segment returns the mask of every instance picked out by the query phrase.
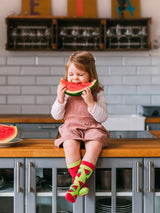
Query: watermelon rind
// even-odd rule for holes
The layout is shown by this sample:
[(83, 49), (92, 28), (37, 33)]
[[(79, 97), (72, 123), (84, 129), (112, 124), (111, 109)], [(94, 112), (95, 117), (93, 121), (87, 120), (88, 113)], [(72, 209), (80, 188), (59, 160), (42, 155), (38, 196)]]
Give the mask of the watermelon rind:
[[(82, 95), (83, 92), (86, 87), (85, 87), (82, 89), (74, 91), (66, 90), (65, 93), (70, 96), (78, 96)], [(96, 79), (91, 82), (89, 83), (91, 83), (89, 87), (91, 89), (95, 88), (95, 87), (97, 84), (97, 80)]]
[[(11, 141), (17, 136), (18, 132), (18, 130), (16, 126), (0, 124), (0, 143), (6, 143)], [(12, 127), (13, 133), (9, 136), (7, 136), (7, 130), (11, 129)], [(6, 131), (5, 132), (3, 131), (4, 127)]]

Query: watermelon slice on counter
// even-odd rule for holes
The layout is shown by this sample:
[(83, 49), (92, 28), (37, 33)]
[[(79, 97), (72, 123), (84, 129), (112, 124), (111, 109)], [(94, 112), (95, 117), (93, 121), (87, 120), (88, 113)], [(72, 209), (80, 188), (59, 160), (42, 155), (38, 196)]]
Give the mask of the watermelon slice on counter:
[(60, 83), (64, 84), (66, 88), (65, 94), (66, 93), (67, 95), (74, 96), (80, 96), (86, 87), (90, 87), (88, 88), (92, 89), (97, 85), (97, 81), (96, 79), (91, 82), (85, 83), (75, 83), (69, 82), (64, 79), (61, 79)]
[(4, 143), (12, 141), (17, 135), (18, 134), (18, 130), (16, 126), (8, 125), (6, 125), (0, 124), (0, 143)]

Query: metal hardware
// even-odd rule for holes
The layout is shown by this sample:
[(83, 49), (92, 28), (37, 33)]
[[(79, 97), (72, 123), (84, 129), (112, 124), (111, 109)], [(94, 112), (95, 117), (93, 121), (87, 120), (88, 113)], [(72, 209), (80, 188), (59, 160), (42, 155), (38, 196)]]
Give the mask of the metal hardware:
[(41, 129), (54, 129), (59, 128), (55, 125), (49, 126), (42, 125), (39, 125), (38, 128)]
[(153, 192), (152, 185), (151, 187), (152, 183), (151, 185), (152, 181), (151, 176), (151, 171), (153, 164), (150, 160), (149, 162), (149, 187), (148, 191), (151, 192)]
[(150, 129), (149, 125), (147, 125), (146, 128), (147, 131), (151, 130)]
[(20, 186), (20, 169), (21, 163), (19, 162), (17, 162), (17, 193), (19, 193), (21, 191)]
[(136, 192), (141, 192), (140, 185), (140, 171), (141, 163), (139, 162), (136, 163), (137, 171), (137, 183)]
[(33, 166), (32, 162), (29, 162), (29, 168), (28, 181), (28, 193), (31, 193), (32, 189), (31, 188), (31, 167)]

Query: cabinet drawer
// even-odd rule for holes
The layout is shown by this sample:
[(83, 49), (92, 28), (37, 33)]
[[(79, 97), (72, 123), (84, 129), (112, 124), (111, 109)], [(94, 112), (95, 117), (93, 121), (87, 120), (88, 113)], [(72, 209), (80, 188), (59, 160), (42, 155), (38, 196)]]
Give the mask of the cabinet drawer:
[(58, 126), (59, 128), (60, 124), (43, 124), (45, 123), (33, 124), (28, 123), (26, 124), (17, 124), (18, 130), (18, 137), (23, 138), (31, 138), (46, 139), (57, 138), (58, 132)]

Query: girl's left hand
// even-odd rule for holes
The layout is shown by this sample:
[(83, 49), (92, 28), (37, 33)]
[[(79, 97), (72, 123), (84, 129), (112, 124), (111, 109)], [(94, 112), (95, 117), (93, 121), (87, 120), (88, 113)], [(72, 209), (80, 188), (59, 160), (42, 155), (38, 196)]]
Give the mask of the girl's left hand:
[(90, 88), (88, 87), (86, 88), (85, 88), (82, 94), (83, 95), (81, 95), (85, 102), (88, 106), (91, 112), (93, 110), (95, 103), (95, 101), (94, 101), (92, 93)]

